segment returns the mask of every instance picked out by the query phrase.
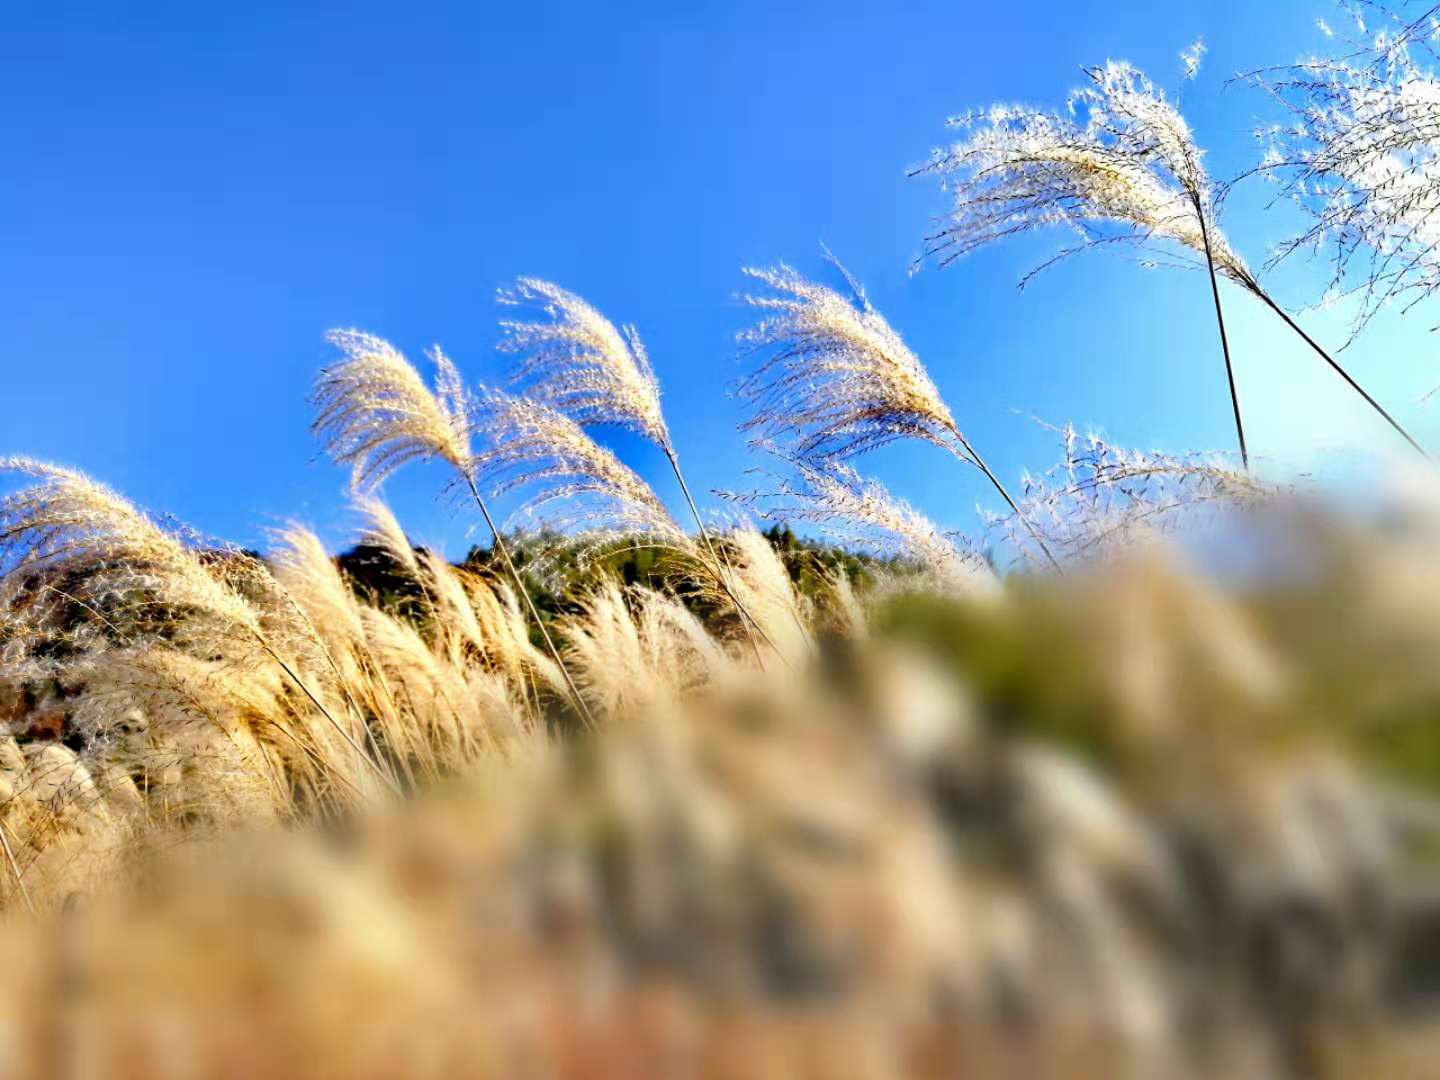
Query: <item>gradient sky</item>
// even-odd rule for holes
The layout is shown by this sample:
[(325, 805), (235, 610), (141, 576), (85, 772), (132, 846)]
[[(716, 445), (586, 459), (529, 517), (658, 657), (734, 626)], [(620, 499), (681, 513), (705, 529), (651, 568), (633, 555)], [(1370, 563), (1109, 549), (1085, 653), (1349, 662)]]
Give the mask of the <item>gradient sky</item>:
[[(1019, 275), (1064, 241), (1055, 234), (981, 252), (951, 270), (906, 273), (941, 197), (932, 183), (903, 175), (945, 136), (944, 117), (999, 99), (1058, 105), (1087, 63), (1128, 58), (1174, 89), (1181, 49), (1203, 34), (1210, 51), (1183, 104), (1217, 176), (1246, 167), (1266, 101), (1228, 76), (1320, 48), (1315, 16), (1338, 19), (1326, 0), (989, 4), (697, 2), (590, 4), (383, 3), (85, 4), (9, 3), (0, 42), (0, 449), (73, 464), (207, 533), (252, 545), (288, 518), (304, 519), (338, 545), (348, 529), (343, 472), (316, 458), (305, 398), (332, 326), (358, 326), (388, 337), (412, 355), (439, 341), (473, 380), (498, 377), (495, 289), (521, 273), (551, 278), (640, 329), (663, 383), (670, 425), (696, 491), (753, 484), (729, 389), (741, 371), (732, 336), (745, 323), (739, 266), (786, 261), (812, 276), (825, 273), (818, 242), (828, 243), (926, 362), (965, 430), (1007, 480), (1056, 461), (1055, 439), (1028, 417), (1098, 428), (1121, 444), (1172, 450), (1233, 446), (1233, 429), (1207, 281), (1200, 274), (1142, 269), (1114, 256), (1080, 256), (1016, 292)], [(1225, 294), (1250, 447), (1276, 472), (1335, 460), (1347, 445), (1385, 454), (1399, 444), (1275, 319), (1231, 288)], [(1417, 401), (1440, 377), (1430, 327), (1440, 319), (1423, 305), (1407, 317), (1382, 317), (1344, 362), (1424, 442), (1440, 446), (1440, 415)], [(949, 527), (974, 528), (976, 504), (995, 505), (983, 479), (928, 447), (894, 447), (858, 462)], [(463, 553), (469, 520), (433, 498), (440, 472), (420, 468), (391, 479), (386, 492), (417, 539)], [(1255, 183), (1234, 198), (1225, 223), (1233, 244), (1257, 265), (1295, 222)], [(628, 439), (607, 439), (676, 503), (659, 454)], [(1270, 278), (1282, 301), (1307, 302), (1315, 272), (1296, 265)], [(1343, 312), (1304, 316), (1321, 341), (1344, 340)]]

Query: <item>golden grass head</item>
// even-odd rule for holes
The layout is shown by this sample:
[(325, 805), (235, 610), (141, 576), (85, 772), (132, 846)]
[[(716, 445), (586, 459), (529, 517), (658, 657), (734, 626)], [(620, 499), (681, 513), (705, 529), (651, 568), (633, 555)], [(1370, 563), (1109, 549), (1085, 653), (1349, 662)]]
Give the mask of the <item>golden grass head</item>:
[(747, 303), (762, 313), (761, 321), (738, 336), (742, 344), (769, 355), (740, 386), (741, 393), (754, 412), (744, 425), (766, 439), (795, 435), (794, 453), (805, 458), (844, 458), (901, 438), (918, 438), (951, 448), (959, 433), (952, 415), (919, 359), (855, 284), (853, 299), (806, 279), (784, 265), (767, 269), (747, 268), (744, 272), (767, 290), (744, 296)]
[(1123, 242), (1143, 248), (1158, 240), (1171, 242), (1192, 264), (1206, 249), (1200, 214), (1205, 213), (1216, 270), (1247, 289), (1256, 288), (1253, 277), (1213, 221), (1216, 196), (1203, 166), (1203, 155), (1181, 113), (1145, 75), (1130, 65), (1112, 61), (1087, 71), (1091, 84), (1073, 93), (1064, 112), (1050, 112), (1026, 106), (997, 105), (950, 120), (950, 126), (965, 133), (963, 140), (933, 153), (929, 163), (917, 171), (937, 174), (953, 205), (944, 226), (926, 239), (925, 255), (943, 266), (991, 242), (1052, 225), (1074, 229), (1080, 242), (1041, 265), (1032, 274), (1073, 253), (1100, 244)]
[(371, 490), (399, 468), (412, 461), (435, 458), (445, 461), (464, 474), (470, 466), (470, 432), (468, 426), (468, 395), (456, 368), (437, 347), (429, 354), (437, 369), (436, 387), (432, 392), (414, 366), (390, 343), (358, 330), (335, 330), (326, 339), (342, 351), (344, 359), (321, 372), (312, 397), (318, 411), (312, 427), (336, 462), (352, 467), (352, 485), (359, 490)]
[(577, 421), (546, 402), (492, 390), (484, 391), (475, 402), (476, 428), (485, 432), (489, 444), (473, 457), (477, 477), (489, 485), (496, 496), (522, 491), (527, 492), (519, 516), (561, 532), (581, 530), (646, 537), (688, 546), (688, 539), (648, 484), (613, 453), (590, 437)]
[(504, 337), (499, 347), (519, 357), (514, 383), (525, 395), (560, 410), (584, 425), (607, 424), (625, 428), (649, 439), (669, 453), (672, 445), (660, 404), (660, 387), (635, 327), (618, 328), (581, 297), (547, 281), (522, 276), (511, 289), (499, 292), (500, 303), (539, 311), (544, 321), (503, 320)]

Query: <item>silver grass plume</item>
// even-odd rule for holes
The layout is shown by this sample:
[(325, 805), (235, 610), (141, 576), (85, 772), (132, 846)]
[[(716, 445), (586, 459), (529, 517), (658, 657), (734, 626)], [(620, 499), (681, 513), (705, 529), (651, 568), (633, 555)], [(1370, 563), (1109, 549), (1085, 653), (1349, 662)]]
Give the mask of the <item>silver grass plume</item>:
[(620, 330), (586, 300), (552, 283), (527, 277), (519, 279), (511, 290), (498, 293), (501, 304), (534, 307), (547, 317), (546, 321), (501, 320), (504, 336), (498, 348), (520, 357), (513, 383), (525, 396), (551, 406), (583, 426), (610, 425), (624, 428), (653, 442), (665, 453), (697, 526), (708, 561), (701, 560), (741, 615), (755, 647), (754, 634), (765, 635), (739, 598), (731, 569), (724, 564), (690, 491), (663, 416), (659, 384), (636, 328), (628, 325)]
[(1183, 257), (1206, 255), (1207, 241), (1216, 271), (1249, 290), (1256, 287), (1250, 271), (1213, 223), (1217, 199), (1188, 125), (1178, 110), (1144, 74), (1127, 64), (1112, 61), (1087, 71), (1091, 85), (1073, 92), (1064, 111), (1054, 112), (1019, 105), (995, 105), (948, 121), (966, 137), (948, 148), (937, 149), (918, 172), (938, 175), (952, 205), (940, 229), (926, 238), (925, 256), (945, 265), (981, 247), (1014, 235), (1056, 225), (1074, 231), (1079, 242), (1043, 264), (1036, 271), (1082, 249), (1121, 242), (1146, 247), (1165, 240)]
[(483, 391), (475, 400), (475, 425), (486, 434), (487, 446), (473, 457), (475, 477), (497, 497), (524, 491), (524, 501), (517, 517), (561, 531), (582, 531), (647, 537), (683, 549), (689, 541), (649, 485), (609, 450), (592, 439), (576, 421), (546, 403), (492, 389)]
[(493, 541), (551, 656), (560, 670), (575, 705), (587, 722), (594, 721), (526, 587), (476, 482), (476, 461), (471, 452), (471, 416), (476, 406), (453, 364), (437, 347), (428, 354), (438, 370), (433, 393), (407, 359), (387, 341), (356, 330), (332, 331), (326, 338), (344, 353), (342, 361), (320, 372), (313, 395), (318, 412), (312, 428), (333, 458), (352, 467), (352, 484), (358, 492), (372, 488), (405, 463), (434, 457), (449, 463), (474, 500), (492, 535)]
[(903, 438), (922, 439), (964, 456), (959, 428), (921, 362), (857, 286), (853, 301), (828, 287), (807, 280), (786, 265), (773, 268), (745, 268), (743, 272), (771, 291), (745, 295), (744, 301), (764, 314), (759, 322), (739, 335), (740, 343), (770, 354), (740, 383), (739, 392), (754, 410), (742, 427), (759, 432), (763, 440), (793, 434), (795, 454), (805, 458), (846, 458)]
[(952, 203), (943, 225), (926, 238), (924, 256), (943, 266), (991, 242), (1053, 225), (1073, 229), (1079, 242), (1053, 256), (1025, 278), (1076, 252), (1119, 243), (1146, 250), (1161, 242), (1184, 263), (1203, 265), (1208, 271), (1242, 460), (1248, 468), (1248, 454), (1217, 280), (1225, 276), (1272, 310), (1399, 434), (1424, 456), (1425, 452), (1406, 430), (1269, 295), (1217, 227), (1219, 198), (1203, 166), (1203, 157), (1182, 114), (1147, 77), (1130, 65), (1111, 61), (1087, 71), (1091, 85), (1073, 93), (1063, 114), (1019, 106), (997, 106), (950, 121), (968, 136), (948, 149), (935, 150), (929, 163), (916, 172), (937, 174)]
[(873, 479), (863, 477), (850, 467), (834, 461), (819, 465), (781, 454), (793, 470), (793, 477), (781, 477), (775, 491), (738, 496), (740, 502), (751, 505), (760, 517), (775, 521), (799, 521), (818, 525), (837, 538), (885, 555), (897, 555), (915, 561), (952, 586), (965, 592), (989, 593), (999, 585), (991, 568), (974, 554), (961, 550), (935, 523)]
[(499, 349), (519, 356), (513, 384), (524, 396), (548, 404), (586, 426), (602, 424), (620, 426), (650, 440), (669, 453), (672, 444), (660, 404), (660, 388), (641, 339), (633, 326), (618, 328), (581, 297), (554, 284), (535, 278), (521, 277), (511, 290), (499, 292), (501, 304), (537, 308), (548, 321), (501, 320), (504, 335)]
[[(1093, 434), (1081, 437), (1072, 425), (1058, 430), (1063, 445), (1063, 461), (1039, 477), (1026, 477), (1024, 504), (1031, 522), (1043, 533), (1052, 549), (1075, 561), (1093, 559), (1165, 533), (1198, 526), (1203, 517), (1253, 506), (1282, 492), (1276, 486), (1262, 481), (1218, 453), (1177, 455), (1142, 451), (1114, 445)], [(1025, 538), (1012, 519), (998, 523), (1023, 551)]]
[(806, 279), (785, 265), (770, 269), (747, 268), (744, 272), (770, 289), (768, 293), (746, 295), (746, 302), (766, 314), (759, 323), (738, 335), (741, 343), (769, 354), (740, 385), (739, 392), (754, 411), (741, 427), (761, 432), (760, 445), (785, 435), (794, 438), (790, 453), (811, 465), (848, 458), (905, 437), (931, 442), (979, 469), (1016, 514), (1021, 513), (1014, 499), (962, 431), (918, 357), (869, 301), (859, 284), (835, 262), (852, 288), (853, 299)]
[(437, 349), (430, 354), (438, 373), (433, 393), (410, 362), (387, 341), (357, 330), (335, 330), (326, 339), (342, 351), (346, 359), (322, 371), (312, 395), (318, 412), (312, 428), (336, 462), (352, 467), (352, 486), (358, 491), (369, 491), (400, 467), (416, 459), (439, 458), (464, 474), (470, 467), (470, 442), (468, 396), (455, 366)]
[(1261, 128), (1256, 135), (1268, 146), (1260, 168), (1310, 219), (1309, 226), (1277, 247), (1272, 264), (1298, 251), (1329, 249), (1334, 264), (1326, 300), (1349, 294), (1360, 298), (1351, 340), (1384, 304), (1404, 298), (1406, 310), (1440, 288), (1440, 85), (1431, 38), (1433, 10), (1411, 21), (1377, 3), (1366, 8), (1384, 21), (1364, 39), (1346, 41), (1343, 56), (1311, 57), (1295, 64), (1251, 73), (1247, 78), (1267, 90), (1289, 115), (1288, 121)]

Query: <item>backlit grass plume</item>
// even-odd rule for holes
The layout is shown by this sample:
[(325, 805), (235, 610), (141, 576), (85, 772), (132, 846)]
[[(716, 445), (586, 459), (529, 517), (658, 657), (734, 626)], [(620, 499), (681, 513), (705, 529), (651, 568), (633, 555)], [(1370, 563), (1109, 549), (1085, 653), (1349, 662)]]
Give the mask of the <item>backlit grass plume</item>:
[(1309, 226), (1279, 246), (1272, 262), (1301, 250), (1328, 250), (1334, 261), (1329, 293), (1359, 295), (1355, 334), (1386, 302), (1404, 299), (1406, 309), (1440, 289), (1440, 80), (1433, 67), (1432, 8), (1413, 20), (1374, 3), (1366, 11), (1381, 20), (1365, 40), (1345, 42), (1340, 56), (1312, 57), (1295, 64), (1253, 73), (1250, 79), (1267, 90), (1289, 113), (1287, 122), (1263, 128), (1258, 134), (1269, 146), (1260, 170), (1278, 182), (1281, 189), (1310, 219)]
[(765, 316), (738, 336), (741, 343), (769, 354), (740, 385), (740, 393), (754, 410), (742, 427), (761, 432), (762, 441), (789, 437), (793, 456), (808, 463), (839, 461), (901, 439), (919, 439), (941, 447), (980, 470), (1016, 514), (1021, 513), (1014, 499), (962, 432), (922, 363), (849, 275), (853, 299), (806, 279), (784, 265), (771, 269), (747, 268), (744, 272), (770, 290), (744, 297)]
[(467, 395), (458, 371), (438, 349), (430, 355), (437, 369), (436, 387), (433, 392), (410, 362), (387, 341), (357, 330), (335, 330), (326, 339), (343, 352), (345, 360), (323, 370), (316, 383), (313, 398), (318, 411), (312, 427), (335, 460), (352, 468), (352, 486), (359, 491), (371, 490), (399, 468), (412, 461), (433, 458), (445, 461), (462, 474), (468, 470), (470, 455)]
[[(943, 266), (972, 251), (1010, 236), (1050, 226), (1069, 228), (1079, 242), (1061, 251), (1023, 279), (1078, 251), (1119, 242), (1143, 248), (1162, 242), (1183, 259), (1201, 255), (1209, 272), (1242, 460), (1249, 461), (1216, 277), (1217, 272), (1250, 291), (1259, 291), (1255, 279), (1215, 224), (1215, 196), (1190, 128), (1180, 113), (1142, 72), (1127, 64), (1112, 62), (1087, 70), (1091, 85), (1073, 92), (1063, 113), (1018, 106), (997, 106), (949, 121), (967, 137), (949, 148), (936, 150), (922, 171), (939, 175), (952, 207), (939, 229), (925, 238), (925, 255)], [(1200, 53), (1186, 53), (1186, 74), (1194, 75)]]
[(589, 720), (589, 713), (532, 599), (475, 481), (470, 422), (474, 404), (454, 366), (438, 348), (429, 353), (437, 368), (436, 389), (432, 391), (409, 361), (387, 341), (359, 331), (343, 330), (330, 333), (327, 339), (343, 352), (342, 361), (320, 372), (312, 398), (319, 411), (312, 428), (336, 462), (352, 466), (352, 486), (361, 491), (374, 487), (401, 466), (413, 461), (433, 458), (448, 462), (471, 495), (492, 534), (493, 541), (551, 655), (563, 675), (577, 709)]
[(577, 530), (643, 537), (684, 548), (689, 541), (649, 485), (614, 454), (591, 438), (575, 420), (545, 402), (488, 389), (475, 399), (475, 425), (486, 433), (486, 446), (472, 458), (476, 479), (498, 496), (523, 491), (525, 500), (518, 516), (563, 532)]
[(618, 328), (579, 296), (541, 279), (522, 277), (510, 291), (500, 292), (500, 302), (513, 306), (527, 305), (538, 309), (547, 319), (534, 321), (502, 320), (503, 338), (499, 348), (519, 356), (514, 383), (526, 397), (547, 403), (583, 425), (602, 424), (619, 426), (639, 434), (669, 452), (672, 441), (661, 410), (659, 385), (635, 327)]
[[(971, 252), (1005, 238), (1055, 226), (1070, 229), (1079, 239), (1022, 278), (1022, 288), (1033, 274), (1079, 251), (1122, 243), (1146, 252), (1158, 246), (1181, 263), (1203, 265), (1208, 272), (1242, 461), (1248, 468), (1248, 453), (1218, 285), (1221, 276), (1242, 288), (1276, 313), (1396, 431), (1423, 454), (1418, 442), (1269, 296), (1217, 226), (1219, 199), (1203, 164), (1203, 156), (1183, 115), (1145, 75), (1128, 64), (1111, 61), (1086, 71), (1091, 84), (1074, 92), (1061, 113), (1014, 105), (997, 105), (949, 121), (965, 137), (948, 148), (937, 149), (917, 173), (938, 175), (951, 207), (938, 228), (925, 238), (924, 257), (944, 266)], [(1193, 74), (1199, 56), (1186, 54), (1186, 71)]]
[(950, 213), (926, 240), (925, 255), (944, 265), (992, 242), (1036, 229), (1059, 226), (1073, 230), (1080, 241), (1055, 259), (1098, 245), (1122, 242), (1143, 246), (1170, 240), (1173, 254), (1204, 257), (1208, 246), (1217, 271), (1248, 289), (1253, 276), (1213, 223), (1215, 195), (1203, 165), (1203, 157), (1184, 118), (1146, 76), (1128, 64), (1109, 62), (1087, 71), (1091, 85), (1073, 92), (1064, 111), (1054, 112), (1018, 105), (998, 105), (950, 120), (949, 124), (965, 137), (948, 148), (937, 149), (920, 172), (936, 174), (951, 199)]
[(746, 624), (754, 645), (754, 635), (765, 633), (740, 601), (730, 569), (724, 565), (687, 484), (661, 408), (659, 385), (637, 330), (628, 324), (621, 330), (581, 297), (547, 281), (521, 277), (512, 289), (498, 294), (503, 305), (536, 307), (546, 318), (538, 321), (502, 320), (503, 338), (499, 348), (520, 357), (513, 382), (527, 397), (547, 404), (583, 426), (608, 425), (624, 428), (653, 442), (666, 455), (696, 524), (708, 559), (708, 568)]
[[(1052, 549), (1077, 562), (1133, 549), (1138, 543), (1174, 532), (1199, 529), (1205, 518), (1260, 505), (1286, 494), (1276, 486), (1263, 482), (1222, 455), (1199, 453), (1176, 455), (1118, 447), (1093, 434), (1082, 436), (1069, 425), (1059, 430), (1064, 460), (1041, 475), (1026, 477), (1024, 502), (1030, 522), (1043, 534)], [(1000, 524), (1018, 550), (1027, 551), (1027, 536), (1013, 519)]]
[(776, 490), (739, 496), (737, 500), (753, 507), (760, 517), (776, 521), (799, 521), (818, 525), (843, 542), (853, 543), (886, 555), (898, 555), (920, 564), (949, 584), (967, 592), (990, 592), (998, 584), (992, 570), (979, 558), (958, 548), (935, 523), (875, 480), (863, 477), (849, 466), (834, 460), (818, 465), (781, 453), (794, 475), (780, 478)]
[(848, 458), (898, 439), (918, 438), (963, 455), (960, 431), (949, 409), (917, 356), (857, 287), (853, 300), (782, 265), (772, 269), (747, 268), (743, 271), (770, 291), (746, 295), (746, 302), (764, 314), (760, 322), (740, 334), (740, 342), (770, 354), (740, 385), (740, 393), (755, 410), (743, 426), (768, 438), (793, 434), (795, 454), (805, 458)]

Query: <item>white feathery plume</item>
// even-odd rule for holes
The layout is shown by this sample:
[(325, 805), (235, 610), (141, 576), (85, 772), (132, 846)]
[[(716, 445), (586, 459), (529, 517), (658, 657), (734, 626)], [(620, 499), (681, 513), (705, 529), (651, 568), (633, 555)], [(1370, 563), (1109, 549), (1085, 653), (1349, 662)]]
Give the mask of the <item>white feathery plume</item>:
[(1243, 465), (1248, 466), (1248, 456), (1217, 280), (1221, 275), (1260, 300), (1283, 320), (1395, 430), (1422, 454), (1426, 453), (1404, 428), (1271, 298), (1216, 225), (1219, 200), (1203, 166), (1203, 155), (1181, 113), (1145, 75), (1130, 65), (1113, 61), (1087, 71), (1092, 85), (1073, 93), (1063, 115), (1020, 106), (997, 106), (950, 122), (969, 134), (964, 141), (933, 153), (930, 163), (917, 171), (938, 174), (953, 204), (942, 227), (925, 239), (925, 255), (943, 265), (991, 242), (1052, 225), (1069, 227), (1080, 241), (1040, 265), (1021, 281), (1071, 254), (1097, 246), (1121, 243), (1144, 249), (1161, 240), (1184, 261), (1206, 266), (1209, 275)]
[(429, 354), (437, 369), (436, 389), (433, 393), (410, 362), (387, 341), (357, 330), (335, 330), (326, 339), (344, 353), (345, 360), (322, 371), (312, 396), (318, 411), (312, 427), (335, 461), (352, 467), (352, 486), (358, 491), (370, 491), (393, 472), (411, 461), (432, 458), (442, 459), (464, 474), (469, 466), (468, 396), (455, 366), (437, 348)]
[(1197, 38), (1191, 45), (1181, 52), (1180, 57), (1183, 69), (1182, 76), (1185, 80), (1192, 80), (1197, 76), (1204, 57), (1208, 50), (1202, 38)]
[(548, 404), (583, 426), (606, 424), (622, 427), (652, 441), (665, 453), (695, 521), (708, 558), (707, 568), (736, 607), (751, 634), (765, 634), (745, 609), (687, 485), (661, 409), (659, 384), (636, 328), (628, 325), (620, 330), (584, 299), (552, 283), (534, 278), (520, 278), (512, 290), (499, 293), (501, 304), (538, 307), (549, 321), (501, 321), (505, 334), (499, 349), (521, 356), (514, 383), (529, 398)]
[(471, 414), (476, 411), (474, 400), (463, 385), (457, 369), (437, 347), (428, 354), (437, 367), (437, 387), (433, 393), (407, 359), (388, 342), (360, 331), (333, 331), (327, 338), (344, 352), (345, 360), (321, 372), (313, 396), (319, 412), (312, 427), (334, 459), (352, 467), (352, 485), (358, 490), (371, 489), (399, 467), (412, 461), (436, 457), (450, 464), (474, 500), (492, 534), (493, 541), (551, 655), (565, 679), (575, 705), (588, 723), (594, 720), (566, 668), (475, 482), (476, 464), (470, 451)]
[(759, 323), (739, 335), (740, 342), (772, 353), (739, 387), (755, 411), (742, 427), (761, 430), (761, 446), (778, 436), (791, 435), (795, 441), (790, 453), (808, 463), (837, 461), (906, 437), (931, 442), (978, 468), (1017, 515), (1021, 513), (1012, 496), (960, 429), (919, 359), (869, 301), (860, 285), (831, 257), (852, 288), (854, 301), (825, 286), (810, 282), (788, 267), (744, 271), (772, 291), (767, 294), (745, 296), (748, 303), (768, 314)]
[(1066, 110), (1060, 113), (1013, 105), (998, 105), (949, 121), (967, 137), (946, 149), (938, 149), (918, 172), (937, 174), (953, 205), (941, 228), (926, 239), (925, 255), (944, 265), (996, 240), (1050, 226), (1067, 227), (1078, 235), (1079, 243), (1047, 261), (1032, 274), (1075, 252), (1098, 245), (1123, 242), (1145, 247), (1156, 241), (1170, 241), (1181, 255), (1205, 255), (1207, 241), (1216, 271), (1250, 290), (1254, 277), (1213, 223), (1215, 196), (1200, 151), (1184, 118), (1145, 75), (1130, 65), (1113, 61), (1086, 71), (1092, 84), (1072, 94)]
[(1428, 17), (1408, 22), (1375, 4), (1374, 11), (1391, 18), (1366, 41), (1346, 41), (1344, 56), (1312, 57), (1292, 65), (1252, 73), (1248, 78), (1268, 91), (1289, 113), (1289, 122), (1262, 128), (1256, 135), (1268, 145), (1260, 169), (1311, 219), (1310, 226), (1277, 247), (1272, 264), (1298, 251), (1330, 248), (1334, 267), (1326, 298), (1352, 294), (1360, 297), (1351, 340), (1384, 304), (1404, 298), (1406, 309), (1440, 289), (1440, 83), (1434, 68)]
[(853, 301), (832, 289), (804, 278), (785, 265), (774, 268), (745, 268), (743, 272), (769, 289), (769, 293), (745, 295), (744, 300), (764, 314), (760, 322), (739, 334), (740, 343), (771, 353), (740, 385), (739, 392), (755, 410), (743, 427), (760, 432), (764, 441), (783, 434), (795, 436), (794, 453), (806, 458), (847, 458), (901, 438), (919, 438), (964, 455), (959, 428), (921, 362), (857, 286)]
[(863, 477), (847, 465), (831, 461), (820, 467), (798, 458), (787, 458), (795, 473), (794, 479), (782, 478), (777, 491), (741, 496), (741, 501), (755, 504), (757, 515), (770, 520), (802, 521), (818, 525), (845, 541), (860, 544), (878, 552), (913, 559), (965, 592), (992, 593), (998, 585), (993, 570), (975, 555), (960, 550), (931, 520), (884, 488), (878, 481)]
[[(1127, 550), (1138, 541), (1195, 523), (1203, 512), (1231, 510), (1257, 504), (1282, 493), (1281, 489), (1260, 481), (1221, 455), (1196, 453), (1179, 456), (1118, 447), (1093, 434), (1082, 437), (1069, 425), (1057, 431), (1063, 444), (1064, 460), (1041, 476), (1027, 478), (1024, 506), (1054, 549), (1079, 562), (1116, 550)], [(1025, 538), (1017, 534), (1011, 540), (1021, 546)], [(1013, 529), (1013, 522), (1004, 522), (1006, 529)]]
[(473, 457), (476, 478), (498, 496), (519, 491), (527, 492), (519, 516), (561, 531), (581, 530), (644, 536), (683, 548), (689, 541), (650, 487), (613, 453), (590, 438), (576, 421), (546, 403), (489, 389), (478, 396), (475, 403), (476, 427), (485, 432), (489, 444)]
[(513, 384), (524, 396), (541, 401), (570, 416), (582, 425), (607, 424), (623, 427), (650, 440), (669, 453), (671, 441), (661, 408), (659, 385), (642, 342), (633, 326), (618, 328), (581, 297), (545, 280), (522, 276), (511, 290), (499, 292), (503, 305), (536, 307), (549, 321), (501, 320), (504, 337), (498, 348), (519, 356)]

